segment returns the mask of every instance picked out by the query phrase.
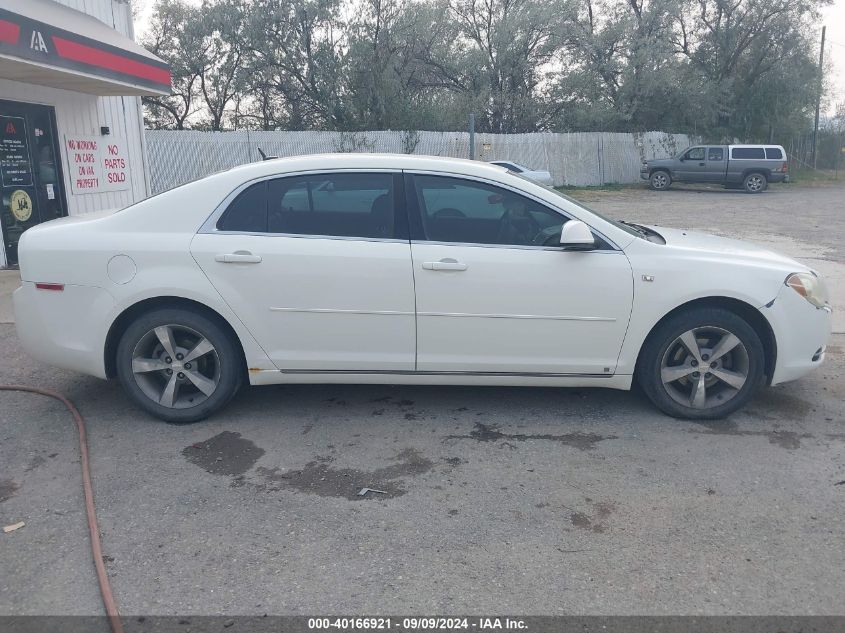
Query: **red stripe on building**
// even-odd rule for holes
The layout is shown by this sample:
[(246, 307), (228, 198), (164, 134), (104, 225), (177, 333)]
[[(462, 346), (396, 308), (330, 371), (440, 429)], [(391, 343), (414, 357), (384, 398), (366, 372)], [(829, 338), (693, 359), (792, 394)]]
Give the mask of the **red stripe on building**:
[(11, 44), (17, 44), (20, 36), (20, 26), (14, 23), (0, 19), (0, 42)]
[(169, 87), (171, 83), (171, 75), (169, 70), (160, 68), (92, 47), (58, 37), (53, 35), (53, 42), (59, 56), (66, 59), (144, 79)]

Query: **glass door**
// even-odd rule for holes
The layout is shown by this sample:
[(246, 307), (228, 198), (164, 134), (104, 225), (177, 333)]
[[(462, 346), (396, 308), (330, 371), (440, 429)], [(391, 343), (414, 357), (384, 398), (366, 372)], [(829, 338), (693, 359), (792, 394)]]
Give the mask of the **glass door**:
[(17, 247), (21, 234), (30, 227), (43, 222), (67, 215), (54, 111), (53, 107), (0, 100), (0, 190), (2, 194), (2, 205), (0, 215), (7, 265), (16, 265), (18, 261)]

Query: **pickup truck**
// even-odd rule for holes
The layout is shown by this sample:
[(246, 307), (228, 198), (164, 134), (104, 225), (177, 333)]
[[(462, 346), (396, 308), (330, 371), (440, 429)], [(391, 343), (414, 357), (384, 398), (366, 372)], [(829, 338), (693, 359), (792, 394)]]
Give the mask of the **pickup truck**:
[(648, 181), (652, 189), (659, 191), (667, 189), (672, 182), (699, 183), (717, 183), (729, 188), (742, 188), (749, 193), (758, 193), (764, 191), (770, 182), (789, 182), (787, 155), (781, 145), (698, 145), (686, 149), (673, 158), (651, 160), (642, 164), (640, 178)]

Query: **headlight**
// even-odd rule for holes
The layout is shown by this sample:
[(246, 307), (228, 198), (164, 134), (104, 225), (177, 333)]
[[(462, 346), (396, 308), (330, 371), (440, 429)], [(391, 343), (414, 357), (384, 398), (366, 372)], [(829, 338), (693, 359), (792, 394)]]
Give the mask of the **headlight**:
[(821, 278), (811, 273), (793, 273), (787, 277), (785, 284), (794, 290), (812, 304), (819, 308), (825, 307), (828, 303), (828, 296), (826, 287)]

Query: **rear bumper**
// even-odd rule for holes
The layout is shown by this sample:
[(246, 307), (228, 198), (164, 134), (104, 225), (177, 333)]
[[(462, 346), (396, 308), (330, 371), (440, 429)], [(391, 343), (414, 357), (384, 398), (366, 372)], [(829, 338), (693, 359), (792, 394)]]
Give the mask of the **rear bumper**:
[(772, 183), (789, 183), (789, 173), (783, 173), (777, 172), (779, 173), (771, 173), (768, 178), (768, 181)]
[(825, 357), (825, 350), (831, 334), (831, 312), (829, 308), (817, 308), (811, 304), (791, 289), (784, 285), (770, 307), (762, 307), (761, 311), (771, 325), (777, 344), (777, 357), (771, 383), (776, 384), (798, 379), (821, 365)]
[(106, 379), (104, 360), (104, 348), (108, 316), (114, 308), (114, 299), (105, 289), (86, 286), (66, 285), (62, 291), (38, 290), (33, 282), (23, 281), (21, 287), (13, 293), (14, 310), (17, 333), (24, 349), (34, 358), (48, 364)]

